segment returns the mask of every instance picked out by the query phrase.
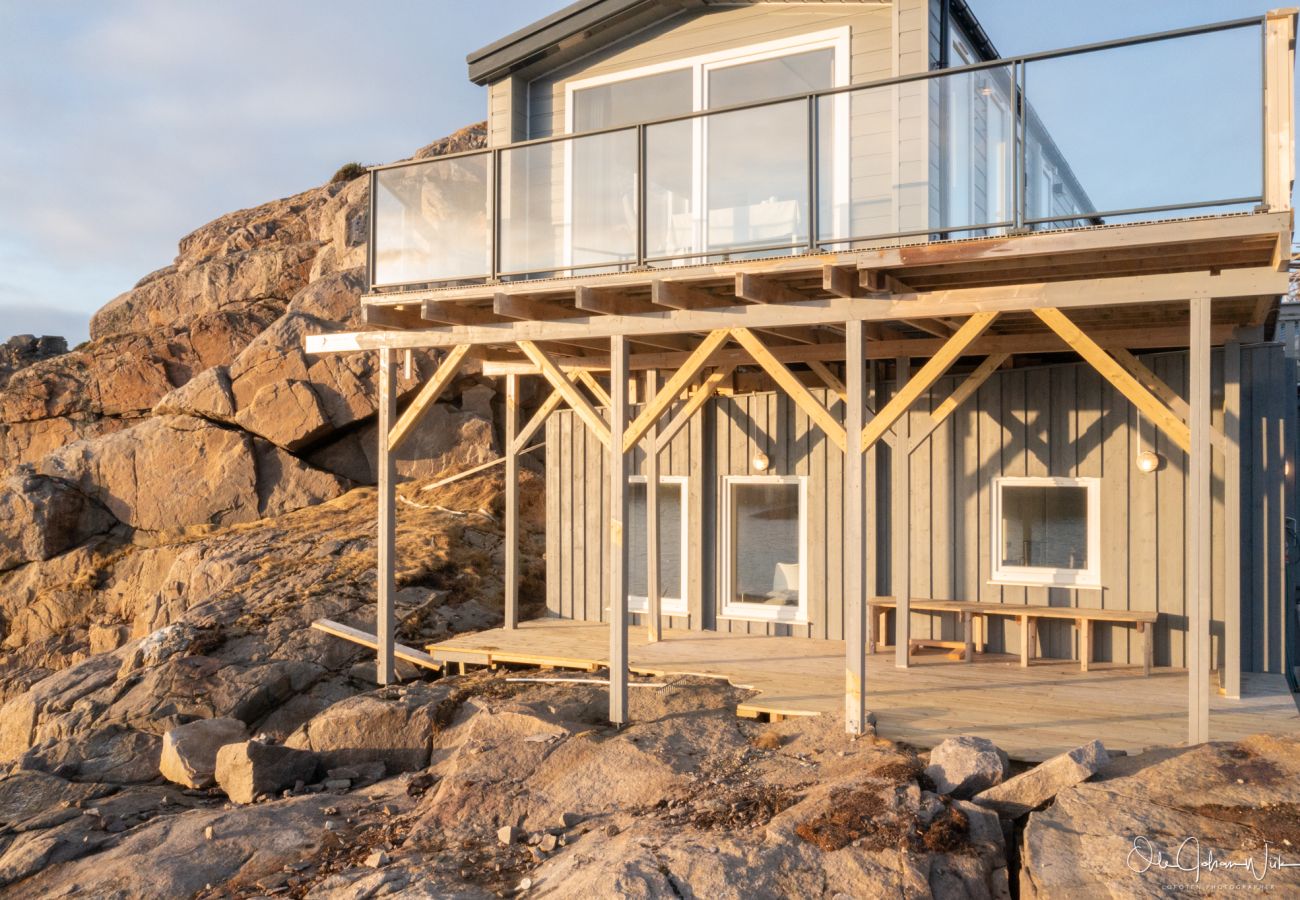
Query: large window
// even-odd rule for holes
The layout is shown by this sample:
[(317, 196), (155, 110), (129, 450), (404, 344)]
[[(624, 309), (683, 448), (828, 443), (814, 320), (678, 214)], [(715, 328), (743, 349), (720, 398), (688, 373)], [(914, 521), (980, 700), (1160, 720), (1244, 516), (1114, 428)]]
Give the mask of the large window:
[(723, 603), (722, 616), (726, 617), (791, 622), (807, 622), (807, 534), (806, 479), (802, 477), (760, 476), (728, 476), (723, 480)]
[(996, 479), (994, 483), (994, 539), (993, 580), (1004, 583), (1084, 587), (1100, 587), (1100, 480), (1093, 478), (1024, 477)]
[[(808, 102), (795, 102), (655, 125), (646, 129), (646, 253), (659, 260), (806, 242), (809, 230), (808, 173)], [(822, 90), (849, 83), (849, 33), (847, 28), (805, 35), (572, 82), (566, 87), (567, 128), (575, 133)], [(573, 261), (583, 258), (583, 234), (601, 236), (635, 218), (635, 183), (605, 184), (598, 159), (580, 159), (574, 154), (568, 200)], [(823, 180), (830, 190), (822, 202), (833, 202), (835, 192), (847, 190), (847, 117), (836, 114), (837, 106), (819, 117), (819, 133), (823, 148), (836, 147)]]
[[(687, 495), (688, 479), (683, 476), (661, 476), (658, 491), (659, 577), (661, 595), (661, 613), (687, 615)], [(625, 529), (628, 552), (628, 609), (633, 612), (645, 612), (649, 609), (647, 580), (648, 560), (646, 543), (648, 484), (643, 475), (629, 478), (628, 517)]]

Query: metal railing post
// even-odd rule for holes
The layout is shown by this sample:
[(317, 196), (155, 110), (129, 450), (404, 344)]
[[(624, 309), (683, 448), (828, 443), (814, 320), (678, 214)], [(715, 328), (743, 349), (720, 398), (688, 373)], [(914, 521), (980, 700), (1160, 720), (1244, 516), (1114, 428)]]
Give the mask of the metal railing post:
[(1029, 135), (1027, 98), (1025, 92), (1025, 82), (1026, 64), (1021, 61), (1013, 64), (1013, 119), (1016, 145), (1014, 158), (1015, 172), (1014, 192), (1015, 196), (1013, 216), (1014, 222), (1013, 231), (1021, 231), (1025, 229), (1025, 220), (1029, 218), (1027, 206), (1027, 148)]
[(808, 127), (808, 188), (809, 192), (808, 203), (808, 247), (810, 252), (815, 253), (819, 250), (818, 231), (820, 211), (819, 192), (820, 180), (819, 139), (819, 99), (817, 94), (809, 94), (808, 99), (807, 121)]
[(637, 125), (636, 133), (637, 141), (637, 257), (636, 268), (643, 268), (647, 265), (646, 261), (648, 253), (647, 246), (647, 156), (646, 125), (642, 123)]
[(369, 176), (368, 218), (367, 230), (368, 234), (366, 259), (368, 290), (373, 291), (376, 285), (375, 259), (376, 243), (376, 203), (378, 176), (377, 171), (371, 170)]
[(492, 219), (490, 244), (491, 260), (491, 279), (494, 283), (499, 280), (501, 268), (500, 254), (501, 210), (501, 171), (500, 162), (501, 150), (498, 146), (491, 150), (491, 191), (490, 214)]

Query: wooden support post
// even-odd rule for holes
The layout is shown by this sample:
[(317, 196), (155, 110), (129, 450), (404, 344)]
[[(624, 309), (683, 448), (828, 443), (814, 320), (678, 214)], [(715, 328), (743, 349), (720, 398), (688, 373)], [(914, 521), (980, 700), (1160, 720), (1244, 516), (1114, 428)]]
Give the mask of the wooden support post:
[(1233, 339), (1224, 345), (1224, 456), (1224, 594), (1225, 600), (1224, 663), (1221, 669), (1222, 691), (1230, 699), (1241, 699), (1241, 625), (1242, 581), (1241, 558), (1242, 536), (1242, 477), (1240, 451), (1241, 429), (1241, 343)]
[[(866, 575), (866, 455), (857, 441), (848, 441), (844, 453), (843, 499), (845, 642), (846, 651), (845, 700), (846, 731), (851, 734), (863, 734), (866, 728), (866, 653), (868, 598)], [(864, 424), (866, 401), (864, 326), (859, 320), (846, 323), (845, 393), (847, 397), (844, 431), (850, 435), (860, 434)]]
[(1210, 339), (1211, 301), (1207, 298), (1191, 299), (1189, 363), (1189, 427), (1190, 433), (1186, 537), (1186, 608), (1188, 612), (1189, 744), (1200, 744), (1209, 740), (1210, 644), (1212, 524), (1211, 512), (1210, 377)]
[[(652, 424), (644, 442), (646, 457), (646, 576), (648, 615), (648, 641), (652, 643), (661, 641), (661, 605), (659, 526), (659, 449), (657, 437), (657, 426)], [(646, 404), (653, 402), (658, 392), (658, 370), (651, 369), (646, 371)]]
[(520, 416), (519, 375), (505, 375), (505, 465), (504, 482), (505, 518), (504, 627), (510, 631), (518, 627), (519, 578), (519, 517), (518, 513), (519, 491), (519, 478), (517, 442)]
[(964, 661), (968, 664), (973, 663), (974, 659), (975, 646), (974, 631), (974, 621), (975, 617), (972, 611), (965, 611), (961, 613), (961, 619), (963, 630), (964, 652)]
[[(907, 668), (909, 664), (910, 630), (911, 546), (911, 511), (910, 412), (905, 405), (896, 415), (894, 426), (896, 442), (890, 458), (891, 470), (890, 524), (891, 532), (891, 586), (896, 602), (895, 640), (896, 668)], [(908, 395), (907, 389), (911, 374), (911, 357), (899, 357), (896, 362), (895, 394), (889, 405)]]
[(1294, 90), (1296, 9), (1279, 9), (1267, 12), (1265, 23), (1264, 47), (1265, 127), (1265, 186), (1264, 203), (1272, 210), (1289, 210), (1295, 173), (1294, 118)]
[(611, 375), (610, 439), (608, 443), (610, 556), (608, 561), (610, 613), (610, 721), (616, 724), (625, 724), (628, 720), (628, 664), (627, 549), (625, 539), (625, 527), (628, 517), (628, 457), (622, 446), (628, 420), (627, 387), (629, 370), (627, 337), (615, 336), (610, 339)]
[(1088, 673), (1092, 659), (1092, 629), (1093, 621), (1089, 618), (1085, 617), (1076, 621), (1079, 643), (1078, 651), (1081, 671)]
[(1028, 667), (1034, 655), (1034, 646), (1036, 642), (1037, 620), (1028, 615), (1022, 615), (1018, 617), (1020, 625), (1022, 643), (1021, 650), (1021, 667)]
[(378, 421), (378, 594), (376, 631), (378, 650), (376, 681), (381, 685), (389, 685), (395, 681), (395, 619), (394, 615), (396, 532), (396, 465), (390, 442), (397, 407), (396, 386), (397, 375), (393, 349), (384, 348), (380, 350)]

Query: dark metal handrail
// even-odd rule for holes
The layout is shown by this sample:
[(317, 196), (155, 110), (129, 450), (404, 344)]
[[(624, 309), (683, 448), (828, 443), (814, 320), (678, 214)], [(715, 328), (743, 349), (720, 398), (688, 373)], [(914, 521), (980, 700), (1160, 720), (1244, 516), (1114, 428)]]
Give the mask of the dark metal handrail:
[[(1032, 114), (1025, 91), (1025, 70), (1028, 63), (1252, 27), (1260, 28), (1262, 44), (1267, 16), (1257, 16), (990, 60), (960, 66), (668, 116), (637, 123), (529, 139), (502, 146), (470, 150), (422, 159), (412, 159), (370, 167), (369, 229), (367, 253), (368, 282), (371, 290), (399, 292), (449, 282), (488, 282), (574, 271), (633, 267), (642, 268), (661, 263), (766, 252), (797, 251), (820, 252), (836, 246), (865, 242), (998, 229), (1023, 230), (1038, 225), (1178, 211), (1263, 203), (1267, 160), (1261, 159), (1261, 191), (1258, 195), (1042, 217), (1027, 215), (1027, 151)], [(838, 237), (819, 235), (820, 191), (819, 101), (826, 98), (998, 68), (1008, 69), (1012, 86), (1011, 139), (1015, 149), (1011, 156), (1012, 219), (875, 234)], [(647, 128), (800, 102), (807, 103), (808, 153), (808, 240), (781, 244), (729, 247), (653, 256), (647, 252)], [(635, 259), (559, 264), (543, 269), (507, 271), (501, 265), (501, 154), (521, 149), (614, 134), (635, 134), (637, 154), (636, 187), (637, 226)], [(451, 276), (442, 280), (376, 284), (376, 204), (378, 175), (395, 169), (439, 164), (478, 156), (490, 157), (488, 212), (491, 222), (491, 273)], [(1260, 140), (1264, 155), (1268, 153), (1267, 140)], [(1261, 109), (1264, 103), (1264, 85), (1261, 79)], [(1261, 67), (1266, 66), (1266, 54), (1261, 51)], [(1261, 115), (1262, 130), (1267, 116)]]

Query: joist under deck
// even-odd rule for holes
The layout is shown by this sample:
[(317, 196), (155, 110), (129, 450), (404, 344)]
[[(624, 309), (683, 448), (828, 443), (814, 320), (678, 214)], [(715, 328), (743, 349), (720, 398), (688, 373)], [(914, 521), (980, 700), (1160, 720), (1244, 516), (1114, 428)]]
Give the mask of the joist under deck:
[[(1016, 759), (1037, 762), (1096, 738), (1111, 749), (1137, 752), (1152, 746), (1180, 744), (1186, 737), (1187, 674), (1162, 668), (1146, 679), (1140, 666), (1097, 665), (1084, 674), (1073, 661), (1040, 660), (1022, 669), (1017, 658), (1000, 655), (980, 656), (972, 666), (948, 661), (945, 655), (918, 656), (908, 670), (896, 669), (891, 655), (877, 654), (868, 657), (867, 706), (876, 716), (879, 736), (928, 748), (957, 733), (989, 737)], [(629, 668), (632, 673), (658, 677), (689, 674), (722, 679), (758, 693), (737, 707), (738, 716), (807, 716), (843, 713), (844, 642), (790, 637), (751, 636), (667, 629), (661, 642), (649, 643), (641, 627), (629, 633)], [(454, 638), (426, 648), (434, 659), (487, 665), (509, 663), (593, 671), (609, 664), (609, 627), (604, 623), (545, 619), (524, 622), (514, 631), (499, 629)], [(1257, 733), (1300, 734), (1300, 713), (1282, 675), (1245, 674), (1240, 702), (1211, 696), (1213, 738), (1228, 741)]]

